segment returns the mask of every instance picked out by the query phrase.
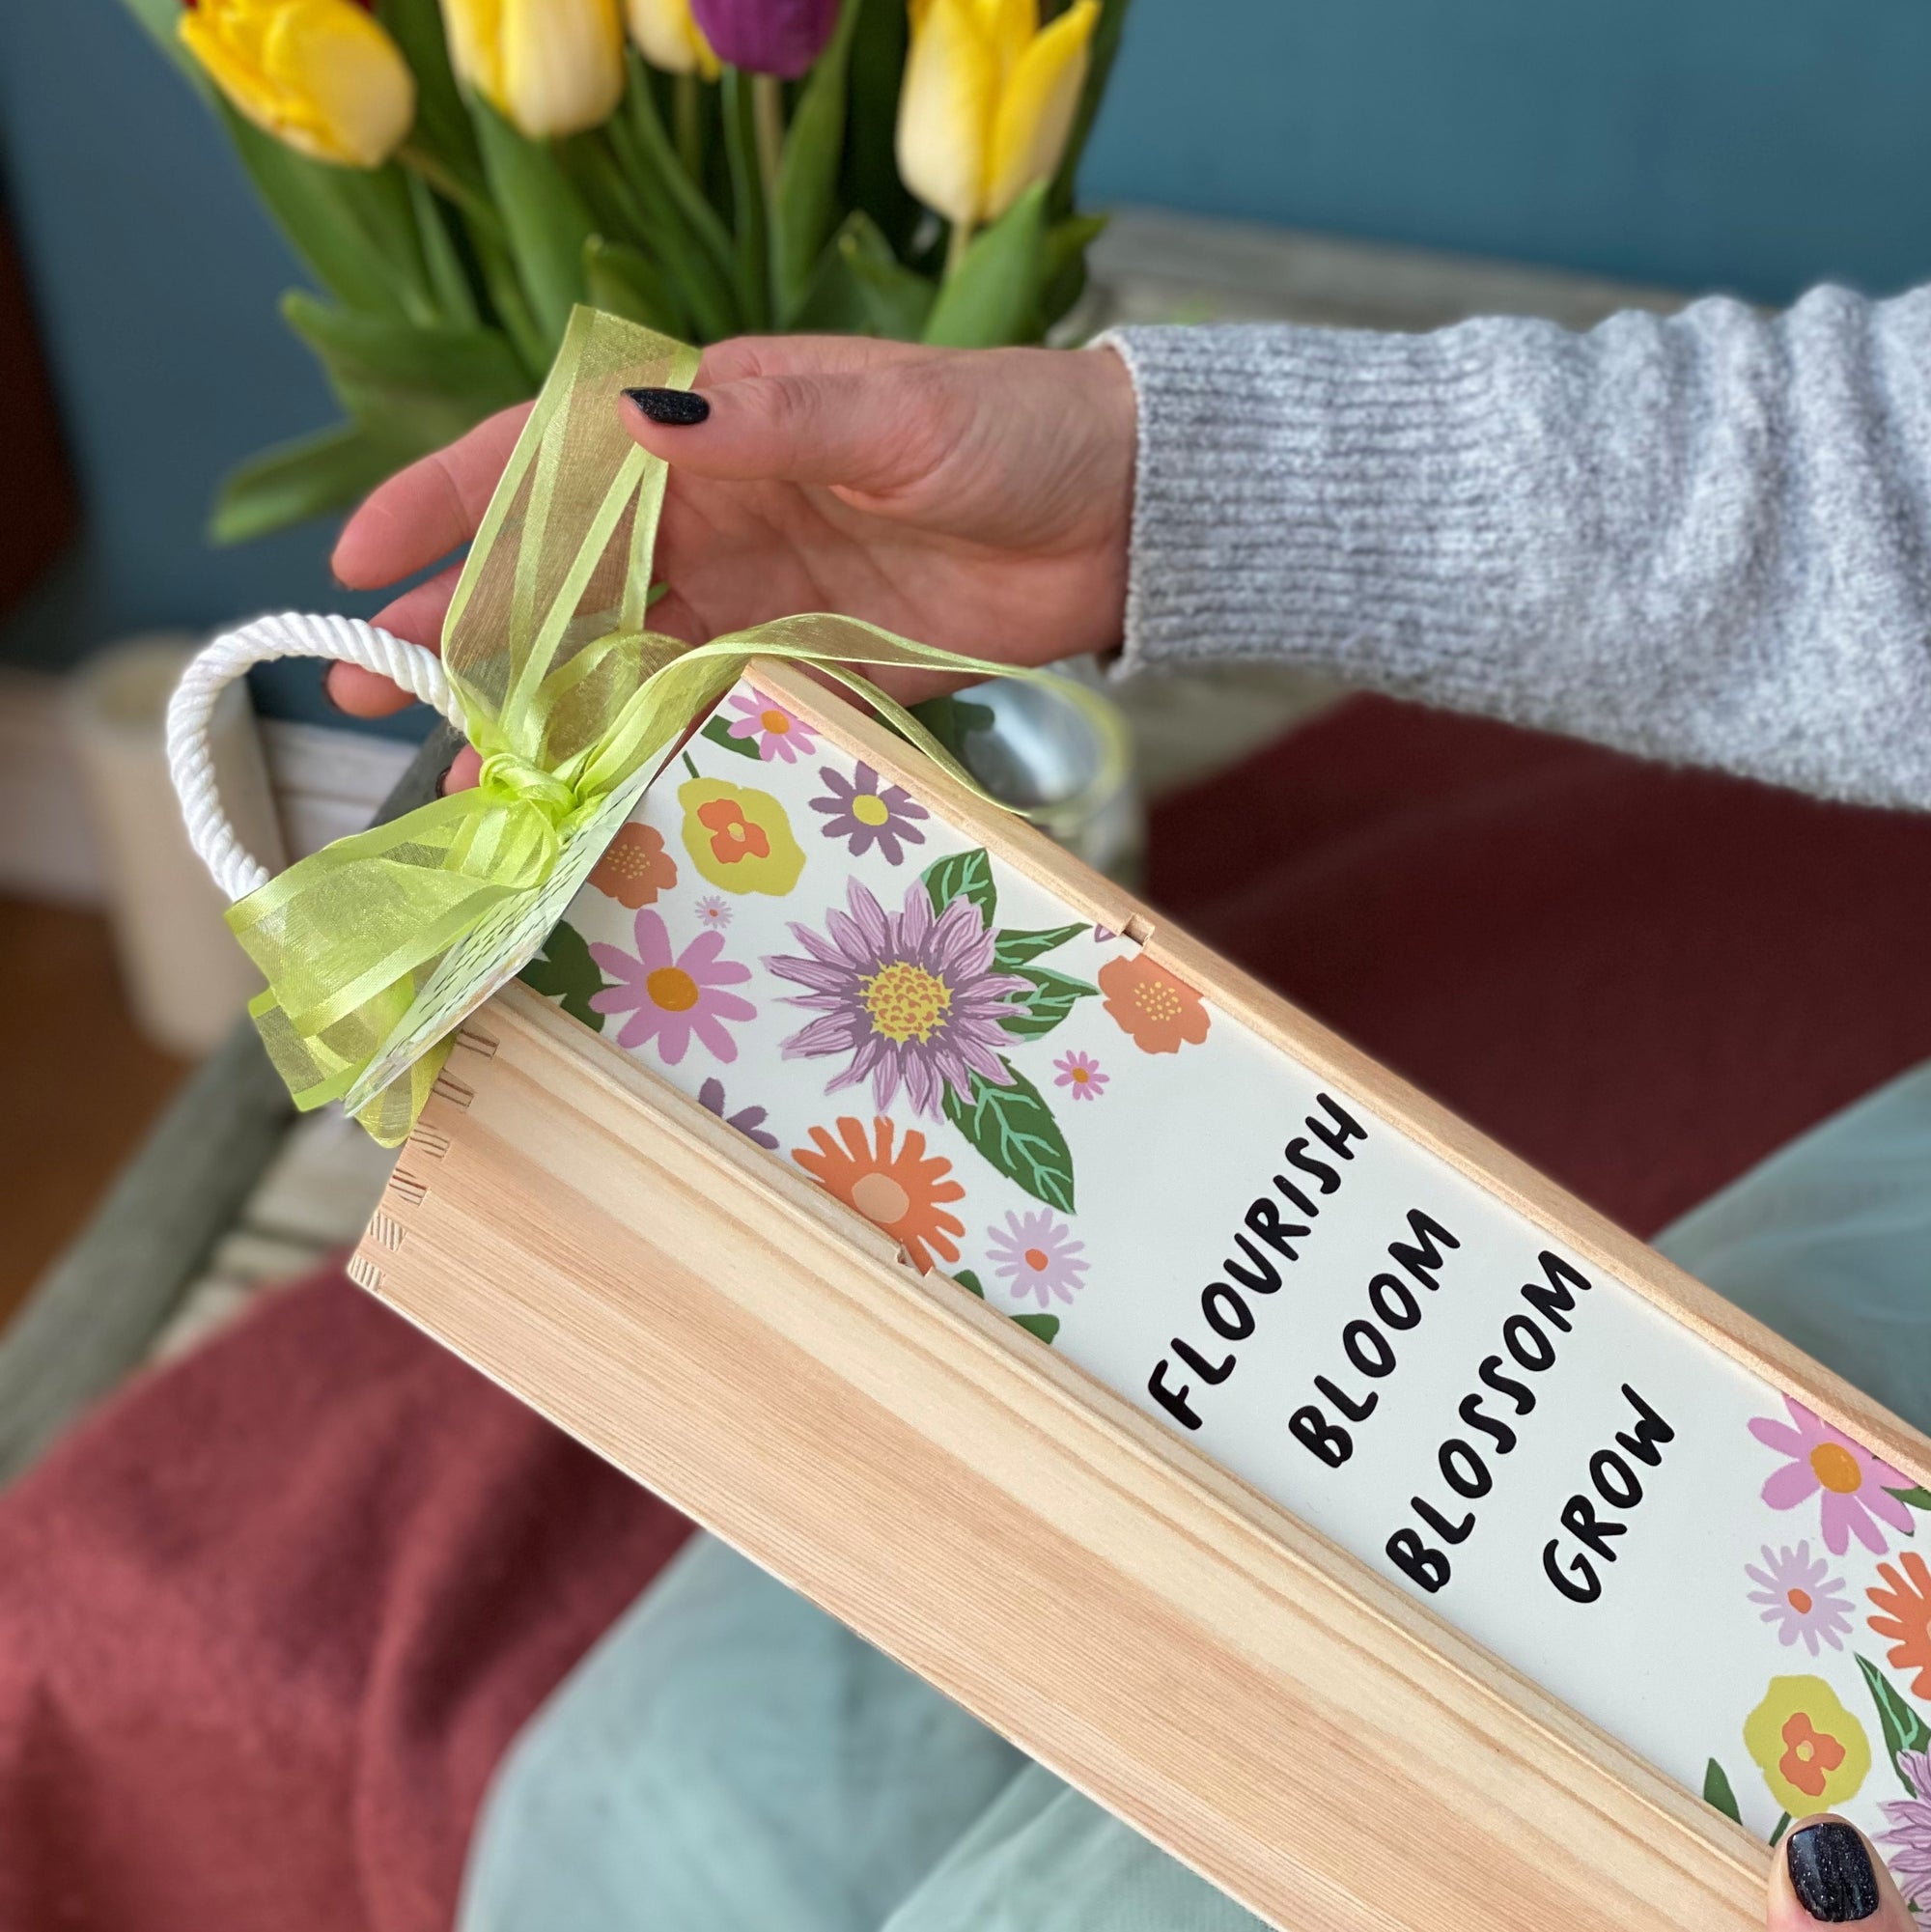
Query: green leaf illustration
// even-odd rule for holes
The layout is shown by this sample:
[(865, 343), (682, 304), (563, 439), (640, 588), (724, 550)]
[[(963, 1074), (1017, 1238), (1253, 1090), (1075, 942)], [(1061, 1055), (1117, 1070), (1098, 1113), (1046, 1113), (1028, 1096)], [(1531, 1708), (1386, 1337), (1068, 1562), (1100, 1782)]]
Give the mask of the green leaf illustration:
[(761, 762), (763, 758), (758, 744), (754, 737), (734, 737), (726, 720), (718, 716), (713, 716), (698, 735), (723, 748)]
[(974, 1272), (969, 1270), (960, 1270), (953, 1273), (951, 1278), (960, 1286), (975, 1297), (985, 1300), (983, 1287)]
[(997, 936), (993, 957), (994, 970), (1001, 972), (1012, 972), (1088, 931), (1085, 923), (1075, 923), (1052, 929), (1004, 931)]
[(936, 911), (942, 912), (953, 900), (963, 894), (978, 906), (986, 924), (991, 927), (996, 910), (996, 890), (987, 851), (977, 848), (940, 858), (924, 871), (922, 878)]
[(559, 999), (564, 1012), (601, 1033), (607, 1016), (590, 1006), (590, 998), (607, 986), (581, 935), (566, 922), (560, 922), (550, 933), (540, 955), (525, 966), (518, 976), (540, 994)]
[(1011, 1084), (996, 1085), (973, 1075), (970, 1102), (962, 1102), (954, 1088), (946, 1086), (943, 1105), (946, 1116), (992, 1165), (1034, 1197), (1068, 1214), (1074, 1210), (1074, 1172), (1070, 1150), (1049, 1106), (1032, 1083), (1002, 1058), (1001, 1064), (1011, 1077)]
[(1741, 1823), (1740, 1808), (1727, 1776), (1718, 1760), (1713, 1757), (1708, 1760), (1703, 1786), (1704, 1800), (1734, 1821)]
[(1931, 1492), (1921, 1486), (1912, 1488), (1889, 1490), (1889, 1494), (1911, 1508), (1920, 1510), (1931, 1511)]
[(1923, 1752), (1931, 1743), (1931, 1729), (1922, 1717), (1870, 1660), (1854, 1652), (1860, 1669), (1877, 1706), (1885, 1741), (1894, 1768), (1907, 1792), (1916, 1797), (1917, 1791), (1899, 1760), (1903, 1751)]
[(1053, 1343), (1060, 1327), (1059, 1317), (1049, 1314), (1018, 1315), (1012, 1318), (1019, 1326), (1049, 1346)]
[(1069, 1015), (1079, 998), (1097, 994), (1098, 989), (1091, 984), (1043, 968), (1023, 968), (1019, 976), (1029, 982), (1032, 990), (1023, 995), (1023, 1010), (1006, 1015), (1000, 1022), (1005, 1030), (1019, 1038), (1037, 1038), (1050, 1032)]
[(1792, 1822), (1791, 1814), (1787, 1811), (1780, 1814), (1770, 1835), (1768, 1842), (1773, 1849), (1779, 1842)]

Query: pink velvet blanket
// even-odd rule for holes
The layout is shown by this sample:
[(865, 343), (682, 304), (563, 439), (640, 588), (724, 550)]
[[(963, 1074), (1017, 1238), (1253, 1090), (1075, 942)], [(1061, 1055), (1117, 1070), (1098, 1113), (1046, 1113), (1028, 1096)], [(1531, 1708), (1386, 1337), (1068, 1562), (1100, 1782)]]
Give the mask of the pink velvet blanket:
[[(424, 1932), (450, 1924), (469, 1829), (489, 1776), (518, 1726), (682, 1541), (685, 1524), (332, 1274), (286, 1294), (183, 1365), (139, 1383), (0, 1501), (0, 1924), (10, 1932)], [(1197, 932), (1627, 1224), (1651, 1231), (1794, 1134), (1931, 1051), (1922, 961), (1931, 924), (1931, 822), (1832, 807), (1484, 724), (1362, 699), (1161, 811), (1156, 826), (1150, 895)]]

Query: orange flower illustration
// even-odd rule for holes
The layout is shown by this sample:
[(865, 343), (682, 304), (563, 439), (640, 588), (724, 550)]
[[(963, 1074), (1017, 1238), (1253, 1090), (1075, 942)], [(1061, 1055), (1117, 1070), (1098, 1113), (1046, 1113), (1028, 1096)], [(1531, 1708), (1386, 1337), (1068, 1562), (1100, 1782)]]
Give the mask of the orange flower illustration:
[(659, 892), (673, 888), (679, 880), (676, 862), (666, 852), (663, 838), (655, 826), (629, 821), (620, 829), (591, 874), (589, 883), (632, 911), (654, 904)]
[(699, 823), (711, 835), (712, 855), (719, 864), (733, 864), (747, 858), (755, 859), (769, 857), (770, 850), (769, 837), (764, 827), (748, 818), (736, 800), (721, 798), (700, 806), (695, 815)]
[(793, 1159), (826, 1188), (901, 1244), (921, 1273), (931, 1270), (934, 1251), (950, 1263), (960, 1257), (955, 1238), (964, 1232), (963, 1223), (940, 1205), (964, 1198), (965, 1189), (949, 1177), (952, 1163), (940, 1157), (926, 1157), (924, 1134), (911, 1128), (894, 1155), (895, 1126), (890, 1119), (879, 1115), (874, 1122), (876, 1144), (869, 1142), (860, 1121), (843, 1116), (835, 1123), (839, 1141), (823, 1126), (809, 1130), (816, 1149), (793, 1149)]
[(1917, 1672), (1910, 1686), (1914, 1697), (1931, 1699), (1931, 1566), (1916, 1552), (1901, 1553), (1903, 1575), (1890, 1563), (1880, 1563), (1877, 1570), (1889, 1589), (1869, 1588), (1866, 1595), (1887, 1615), (1868, 1618), (1869, 1628), (1877, 1635), (1892, 1641), (1888, 1660), (1897, 1670)]
[(1098, 979), (1106, 1012), (1138, 1048), (1149, 1053), (1176, 1053), (1183, 1044), (1198, 1044), (1206, 1039), (1210, 1018), (1200, 994), (1142, 956), (1118, 958), (1100, 969)]

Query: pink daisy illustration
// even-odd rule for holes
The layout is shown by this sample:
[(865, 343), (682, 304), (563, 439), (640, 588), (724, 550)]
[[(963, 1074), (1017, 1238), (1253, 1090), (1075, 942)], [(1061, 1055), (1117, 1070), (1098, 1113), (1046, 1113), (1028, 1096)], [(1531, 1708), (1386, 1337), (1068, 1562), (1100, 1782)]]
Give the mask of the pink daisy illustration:
[(1761, 1493), (1764, 1503), (1777, 1510), (1794, 1509), (1821, 1492), (1820, 1526), (1826, 1547), (1833, 1554), (1843, 1555), (1853, 1533), (1865, 1548), (1881, 1555), (1889, 1546), (1874, 1516), (1907, 1535), (1913, 1527), (1909, 1509), (1889, 1491), (1909, 1489), (1911, 1480), (1787, 1395), (1784, 1400), (1790, 1422), (1761, 1416), (1749, 1422), (1749, 1433), (1760, 1442), (1790, 1460), (1766, 1480)]
[(761, 760), (793, 763), (801, 755), (811, 755), (817, 748), (813, 729), (755, 687), (749, 693), (736, 692), (729, 699), (730, 708), (742, 714), (727, 726), (729, 737), (742, 740), (756, 740)]
[(1931, 1911), (1931, 1752), (1902, 1750), (1896, 1756), (1896, 1767), (1914, 1794), (1906, 1800), (1886, 1800), (1879, 1804), (1889, 1828), (1875, 1834), (1875, 1840), (1908, 1905), (1921, 1912)]
[(731, 923), (733, 912), (728, 901), (716, 894), (703, 896), (696, 902), (693, 909), (696, 917), (703, 926), (721, 930)]
[(1761, 1587), (1749, 1592), (1749, 1601), (1763, 1606), (1762, 1622), (1776, 1625), (1780, 1642), (1789, 1647), (1801, 1638), (1813, 1658), (1818, 1655), (1820, 1641), (1840, 1651), (1844, 1635), (1852, 1629), (1851, 1602), (1841, 1579), (1831, 1577), (1824, 1558), (1811, 1559), (1806, 1542), (1800, 1542), (1794, 1550), (1785, 1547), (1775, 1553), (1768, 1545), (1761, 1547), (1764, 1568), (1746, 1563), (1747, 1576)]
[(993, 1271), (1003, 1277), (1006, 1290), (1016, 1301), (1034, 1297), (1042, 1307), (1049, 1307), (1054, 1299), (1069, 1303), (1082, 1284), (1087, 1266), (1083, 1243), (1074, 1238), (1071, 1227), (1044, 1209), (1022, 1213), (1008, 1211), (1005, 1228), (988, 1227), (987, 1234)]
[(1100, 1063), (1084, 1051), (1070, 1051), (1052, 1063), (1056, 1072), (1055, 1086), (1071, 1088), (1071, 1097), (1076, 1101), (1098, 1100), (1111, 1077), (1101, 1070)]
[(992, 970), (994, 940), (978, 907), (963, 894), (936, 914), (923, 881), (911, 881), (899, 912), (887, 912), (865, 885), (848, 882), (848, 911), (828, 910), (823, 936), (794, 922), (790, 930), (806, 954), (768, 957), (764, 963), (773, 974), (808, 989), (785, 1001), (819, 1015), (781, 1046), (786, 1059), (851, 1054), (850, 1065), (826, 1085), (827, 1094), (871, 1078), (876, 1109), (885, 1112), (902, 1084), (915, 1112), (937, 1116), (947, 1087), (968, 1099), (974, 1074), (995, 1086), (1012, 1084), (998, 1050), (1011, 1040), (1000, 1022), (1021, 1007), (1013, 995), (1025, 990), (1024, 979)]
[(749, 966), (720, 958), (724, 937), (714, 929), (702, 932), (675, 957), (663, 919), (648, 909), (635, 915), (635, 955), (608, 943), (594, 943), (588, 948), (601, 968), (616, 982), (592, 996), (589, 1004), (600, 1013), (631, 1015), (617, 1036), (617, 1044), (628, 1050), (655, 1038), (660, 1058), (667, 1066), (680, 1064), (693, 1036), (718, 1060), (728, 1062), (736, 1058), (737, 1047), (724, 1022), (754, 1019), (757, 1010), (749, 1000), (722, 989), (749, 981)]

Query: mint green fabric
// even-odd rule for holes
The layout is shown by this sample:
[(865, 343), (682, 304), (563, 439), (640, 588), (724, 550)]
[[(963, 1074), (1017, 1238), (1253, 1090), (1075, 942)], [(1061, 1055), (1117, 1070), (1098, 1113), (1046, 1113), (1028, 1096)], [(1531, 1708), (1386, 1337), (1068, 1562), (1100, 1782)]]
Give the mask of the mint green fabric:
[[(1259, 1921), (806, 1603), (714, 1540), (698, 1536), (532, 1720), (499, 1771), (473, 1842), (459, 1932), (1249, 1932)], [(1931, 1417), (1931, 1065), (1927, 1063), (1793, 1143), (1659, 1238), (1665, 1252), (1924, 1428)]]

